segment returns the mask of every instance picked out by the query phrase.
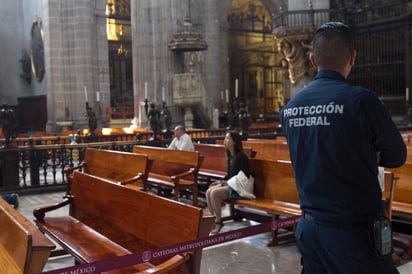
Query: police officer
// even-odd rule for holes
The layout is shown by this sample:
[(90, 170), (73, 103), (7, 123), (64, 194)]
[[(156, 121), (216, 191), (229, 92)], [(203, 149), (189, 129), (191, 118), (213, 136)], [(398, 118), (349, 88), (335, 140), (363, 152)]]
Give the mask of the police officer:
[(311, 63), (317, 70), (317, 75), (313, 81), (293, 97), (281, 111), (280, 116), (283, 130), (286, 136), (295, 173), (301, 208), (303, 214), (295, 233), (303, 264), (302, 273), (311, 274), (331, 273), (336, 274), (380, 274), (398, 273), (392, 261), (390, 251), (383, 254), (378, 251), (380, 247), (372, 240), (374, 220), (383, 215), (382, 194), (378, 180), (378, 166), (394, 168), (403, 165), (406, 159), (406, 148), (399, 132), (387, 111), (375, 93), (365, 88), (350, 85), (346, 80), (355, 61), (356, 53), (353, 46), (350, 28), (343, 23), (330, 22), (319, 27), (313, 38), (313, 51), (310, 56)]

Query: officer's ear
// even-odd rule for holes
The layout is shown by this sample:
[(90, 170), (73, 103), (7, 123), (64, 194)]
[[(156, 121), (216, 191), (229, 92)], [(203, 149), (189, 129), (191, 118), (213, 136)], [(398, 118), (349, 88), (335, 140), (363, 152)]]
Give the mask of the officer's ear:
[(356, 50), (353, 50), (351, 53), (350, 65), (353, 66), (355, 62), (356, 58), (356, 54), (357, 54)]
[(318, 69), (318, 65), (317, 64), (314, 56), (312, 52), (310, 52), (309, 57), (309, 59), (312, 65), (315, 69)]

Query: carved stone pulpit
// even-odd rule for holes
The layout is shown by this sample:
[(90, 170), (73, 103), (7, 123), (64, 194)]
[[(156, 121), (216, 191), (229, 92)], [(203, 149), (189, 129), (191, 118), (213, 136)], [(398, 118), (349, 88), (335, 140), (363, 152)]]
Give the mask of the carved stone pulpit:
[(173, 75), (173, 100), (175, 105), (185, 108), (184, 120), (186, 128), (193, 128), (193, 118), (192, 107), (202, 102), (202, 87), (203, 87), (200, 74), (196, 73), (185, 73)]

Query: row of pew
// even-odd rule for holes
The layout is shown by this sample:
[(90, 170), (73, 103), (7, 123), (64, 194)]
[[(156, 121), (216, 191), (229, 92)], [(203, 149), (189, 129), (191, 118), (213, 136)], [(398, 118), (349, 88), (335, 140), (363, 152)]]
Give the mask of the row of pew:
[[(224, 177), (226, 173), (225, 147), (218, 140), (216, 145), (195, 144), (195, 152), (189, 152), (142, 146), (134, 146), (133, 153), (87, 148), (84, 160), (80, 165), (65, 169), (68, 185), (64, 198), (55, 204), (42, 206), (34, 210), (34, 217), (39, 230), (53, 239), (62, 247), (64, 252), (71, 254), (79, 264), (112, 257), (124, 255), (208, 236), (214, 218), (203, 211), (198, 202), (199, 180), (212, 181)], [(273, 140), (247, 139), (243, 144), (255, 176), (255, 200), (242, 199), (230, 203), (230, 215), (225, 219), (236, 219), (236, 215), (242, 210), (249, 209), (257, 212), (263, 212), (273, 220), (301, 214), (294, 176), (286, 140), (280, 137)], [(386, 191), (384, 197), (388, 214), (396, 218), (412, 220), (412, 163), (408, 146), (408, 160), (404, 166), (394, 169), (386, 169), (385, 176)], [(0, 252), (7, 254), (0, 261), (0, 270), (13, 266), (21, 269), (21, 273), (37, 273), (41, 270), (55, 246), (33, 227), (28, 227), (22, 235), (29, 235), (26, 239), (22, 238), (16, 241), (38, 242), (38, 238), (42, 244), (41, 248), (25, 245), (29, 250), (18, 251), (28, 256), (17, 255), (16, 251), (10, 251), (10, 243), (0, 237)], [(130, 266), (121, 270), (114, 270), (108, 273), (200, 273), (201, 251), (192, 251), (167, 258)], [(30, 224), (16, 210), (0, 203), (0, 224), (9, 224), (8, 218), (17, 223)], [(293, 239), (293, 231), (274, 231), (269, 245), (276, 245), (285, 240)], [(68, 216), (52, 217), (49, 213), (66, 206), (70, 208)], [(179, 202), (182, 193), (190, 193), (192, 205)], [(34, 254), (33, 250), (42, 250), (41, 259), (34, 259), (38, 263), (33, 266)], [(412, 256), (410, 242), (404, 244), (407, 256)], [(169, 227), (176, 229), (176, 233), (170, 233)], [(161, 197), (169, 195), (172, 199)], [(91, 242), (97, 244), (87, 245)]]

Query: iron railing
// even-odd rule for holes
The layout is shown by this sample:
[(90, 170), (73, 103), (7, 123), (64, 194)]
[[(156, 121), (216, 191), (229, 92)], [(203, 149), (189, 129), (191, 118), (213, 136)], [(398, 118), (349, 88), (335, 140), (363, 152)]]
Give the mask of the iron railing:
[[(0, 192), (4, 193), (17, 192), (21, 194), (43, 192), (55, 190), (65, 190), (67, 182), (64, 173), (65, 169), (79, 164), (83, 162), (85, 152), (88, 147), (93, 148), (114, 150), (119, 151), (132, 152), (135, 145), (145, 145), (161, 147), (166, 147), (172, 140), (160, 138), (150, 141), (151, 133), (132, 135), (128, 134), (111, 136), (94, 136), (96, 142), (90, 142), (90, 136), (79, 136), (78, 144), (70, 144), (69, 136), (57, 136), (24, 138), (20, 138), (13, 143), (20, 145), (5, 149), (0, 149)], [(214, 143), (218, 139), (223, 139), (227, 129), (219, 129), (217, 130), (202, 130), (189, 132), (194, 143)], [(255, 128), (250, 130), (249, 137), (252, 138), (272, 139), (277, 137), (277, 127)], [(4, 140), (0, 139), (0, 145)]]

